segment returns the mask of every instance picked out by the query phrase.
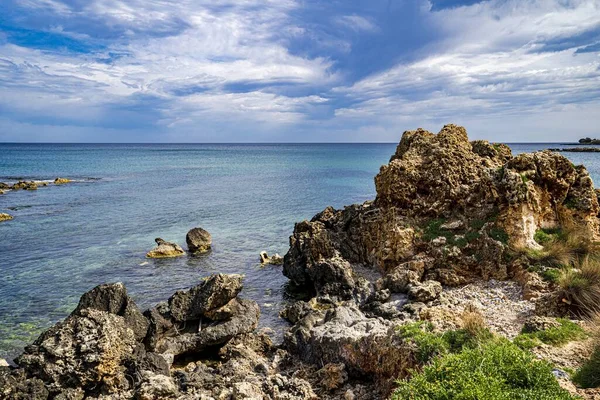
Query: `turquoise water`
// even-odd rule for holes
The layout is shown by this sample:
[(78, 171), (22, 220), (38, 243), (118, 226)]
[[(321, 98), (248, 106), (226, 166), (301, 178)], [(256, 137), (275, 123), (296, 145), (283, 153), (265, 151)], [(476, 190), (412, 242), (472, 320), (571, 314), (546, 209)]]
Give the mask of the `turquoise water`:
[[(329, 205), (339, 207), (373, 198), (375, 194), (373, 177), (394, 151), (396, 144), (197, 145), (42, 145), (0, 144), (0, 181), (8, 182), (17, 179), (53, 179), (60, 176), (78, 180), (68, 185), (43, 187), (34, 192), (10, 192), (0, 197), (0, 212), (9, 212), (16, 219), (0, 224), (0, 358), (12, 358), (43, 329), (66, 316), (76, 305), (81, 294), (100, 283), (122, 281), (142, 308), (168, 298), (175, 290), (196, 284), (202, 277), (217, 272), (246, 274), (244, 296), (257, 300), (262, 310), (261, 324), (278, 331), (284, 324), (277, 315), (284, 297), (286, 281), (279, 266), (260, 267), (257, 254), (263, 250), (284, 254), (295, 222), (309, 218)], [(184, 245), (187, 230), (199, 225), (212, 233), (214, 250), (207, 255), (163, 260), (146, 260), (145, 253), (154, 246), (154, 238), (158, 237)], [(565, 153), (576, 163), (585, 163), (596, 181), (600, 181), (600, 153)], [(515, 152), (542, 149), (556, 145), (511, 145)]]

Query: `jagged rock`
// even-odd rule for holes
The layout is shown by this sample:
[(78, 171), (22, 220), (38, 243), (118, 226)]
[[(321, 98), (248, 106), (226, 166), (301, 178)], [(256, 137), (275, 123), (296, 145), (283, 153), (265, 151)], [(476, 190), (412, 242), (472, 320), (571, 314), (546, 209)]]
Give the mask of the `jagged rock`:
[(329, 363), (324, 366), (317, 373), (323, 387), (328, 390), (332, 390), (336, 389), (340, 387), (348, 380), (348, 376), (345, 370), (345, 365), (341, 363), (337, 364)]
[[(437, 135), (421, 129), (405, 132), (389, 164), (383, 166), (375, 179), (377, 198), (372, 201), (338, 210), (329, 207), (308, 221), (297, 223), (290, 239), (290, 248), (284, 259), (283, 273), (298, 285), (314, 289), (319, 296), (325, 294), (347, 299), (356, 295), (356, 269), (367, 267), (383, 273), (382, 285), (395, 292), (404, 292), (422, 280), (436, 280), (447, 286), (461, 285), (481, 279), (505, 279), (509, 277), (507, 258), (509, 248), (540, 248), (533, 236), (538, 229), (556, 227), (567, 221), (570, 229), (577, 229), (586, 239), (600, 239), (598, 198), (587, 170), (581, 166), (575, 167), (563, 156), (547, 151), (512, 156), (508, 146), (480, 141), (469, 142), (465, 128), (448, 124)], [(421, 268), (409, 263), (424, 259), (428, 260)]]
[(177, 386), (171, 377), (160, 374), (154, 374), (150, 372), (144, 372), (142, 375), (142, 380), (140, 386), (136, 391), (135, 396), (135, 400), (151, 400), (175, 398), (179, 394), (180, 394)]
[(115, 314), (123, 317), (127, 326), (134, 331), (136, 340), (140, 341), (145, 338), (149, 326), (149, 322), (139, 309), (133, 300), (127, 295), (127, 291), (125, 287), (122, 283), (114, 283), (100, 285), (83, 295), (77, 307), (73, 313), (80, 314), (82, 310), (90, 308)]
[(162, 337), (169, 335), (175, 332), (175, 328), (173, 323), (159, 311), (157, 307), (144, 311), (144, 315), (149, 322), (149, 325), (145, 342), (149, 349), (155, 349), (158, 341)]
[(185, 254), (184, 250), (178, 245), (174, 243), (167, 242), (160, 238), (156, 238), (155, 241), (157, 243), (157, 247), (156, 247), (146, 254), (146, 257), (151, 258), (168, 258), (181, 256)]
[(264, 251), (260, 253), (260, 260), (261, 264), (266, 264), (279, 265), (283, 264), (283, 257), (282, 257), (278, 254), (277, 253), (271, 256), (269, 256), (267, 252)]
[(300, 320), (313, 310), (309, 303), (302, 301), (297, 301), (284, 307), (280, 312), (280, 316), (288, 321), (293, 324), (297, 323)]
[(242, 275), (229, 275), (219, 274), (208, 277), (200, 284), (186, 291), (177, 291), (169, 300), (170, 313), (174, 320), (181, 322), (189, 320), (198, 320), (207, 312), (224, 306), (237, 296), (242, 289)]
[(17, 363), (31, 377), (41, 379), (51, 392), (59, 392), (64, 389), (81, 387), (84, 391), (113, 393), (128, 389), (130, 384), (126, 377), (125, 361), (132, 357), (136, 341), (133, 331), (127, 326), (123, 317), (103, 311), (87, 308), (59, 323), (45, 332), (17, 358)]
[(59, 177), (54, 180), (54, 184), (58, 185), (70, 183), (71, 181), (72, 180), (65, 178), (61, 178)]
[(32, 181), (19, 181), (12, 186), (11, 189), (16, 190), (37, 190), (38, 186), (36, 182)]
[(408, 291), (408, 295), (411, 300), (418, 302), (426, 302), (431, 301), (439, 297), (442, 291), (442, 286), (439, 282), (430, 280), (417, 284), (411, 286)]
[(10, 220), (11, 220), (14, 218), (10, 215), (5, 213), (0, 213), (0, 222)]
[(20, 369), (16, 370), (12, 370), (8, 368), (0, 368), (0, 399), (21, 400), (47, 400), (49, 393), (42, 380), (37, 378), (27, 377), (24, 370)]
[(0, 190), (6, 190), (11, 189), (11, 186), (5, 183), (1, 182), (0, 183)]
[(368, 318), (354, 305), (350, 303), (325, 311), (315, 311), (307, 315), (286, 333), (285, 342), (287, 347), (305, 361), (316, 364), (341, 363), (345, 365), (348, 373), (353, 376), (359, 376), (370, 375), (376, 377), (390, 377), (395, 376), (401, 366), (398, 362), (401, 351), (393, 345), (393, 330), (395, 326), (392, 322), (378, 318)]
[(194, 352), (200, 352), (208, 348), (223, 344), (238, 335), (251, 332), (257, 327), (260, 314), (260, 310), (256, 302), (248, 300), (238, 300), (239, 304), (239, 308), (238, 313), (234, 315), (228, 320), (220, 322), (214, 325), (202, 326), (201, 321), (195, 332), (183, 333), (176, 336), (166, 337), (157, 341), (156, 348), (156, 352), (178, 355)]
[(211, 249), (212, 239), (211, 234), (207, 231), (202, 228), (194, 228), (189, 231), (186, 236), (186, 241), (189, 251), (193, 253), (203, 253), (207, 252)]

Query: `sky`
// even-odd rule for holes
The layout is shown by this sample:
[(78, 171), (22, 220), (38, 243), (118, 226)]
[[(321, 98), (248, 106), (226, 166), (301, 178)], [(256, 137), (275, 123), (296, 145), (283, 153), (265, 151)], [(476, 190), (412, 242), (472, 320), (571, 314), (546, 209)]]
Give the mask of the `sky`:
[(421, 127), (437, 133), (445, 123), (465, 125), (471, 138), (505, 142), (549, 142), (572, 141), (585, 136), (600, 137), (600, 0), (177, 0), (2, 0), (0, 19), (0, 142), (397, 142), (403, 131)]

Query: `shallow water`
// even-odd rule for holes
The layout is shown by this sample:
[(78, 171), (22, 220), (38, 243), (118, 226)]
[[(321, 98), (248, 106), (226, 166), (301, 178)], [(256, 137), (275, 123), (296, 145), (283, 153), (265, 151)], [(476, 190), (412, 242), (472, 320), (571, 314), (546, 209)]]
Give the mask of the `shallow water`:
[[(76, 305), (81, 294), (100, 283), (122, 281), (142, 308), (168, 298), (175, 290), (196, 284), (203, 277), (217, 272), (246, 274), (243, 296), (256, 300), (262, 308), (261, 325), (279, 330), (286, 324), (278, 317), (286, 281), (279, 266), (260, 267), (259, 251), (286, 253), (294, 222), (309, 218), (329, 205), (339, 207), (373, 198), (375, 194), (373, 177), (394, 151), (396, 144), (156, 145), (122, 145), (0, 144), (0, 182), (18, 179), (52, 180), (57, 177), (75, 178), (77, 182), (61, 186), (50, 185), (33, 192), (19, 191), (0, 196), (0, 212), (8, 212), (16, 218), (0, 225), (0, 358), (12, 358), (43, 329), (66, 316)], [(206, 255), (163, 260), (147, 260), (144, 255), (154, 244), (154, 238), (159, 237), (185, 245), (185, 233), (195, 225), (207, 229), (213, 235), (213, 251)], [(600, 181), (600, 153), (564, 153), (575, 163), (585, 163), (595, 181)], [(516, 153), (559, 146), (548, 144), (510, 145)]]

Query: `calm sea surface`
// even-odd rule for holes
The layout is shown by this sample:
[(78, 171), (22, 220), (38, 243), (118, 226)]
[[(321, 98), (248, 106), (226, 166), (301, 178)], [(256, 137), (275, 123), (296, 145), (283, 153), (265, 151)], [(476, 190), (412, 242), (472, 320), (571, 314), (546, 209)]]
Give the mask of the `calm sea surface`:
[[(13, 358), (44, 329), (67, 315), (76, 305), (81, 294), (100, 283), (122, 281), (142, 309), (165, 299), (176, 290), (197, 284), (202, 277), (218, 272), (246, 274), (243, 296), (256, 300), (262, 308), (261, 325), (280, 331), (284, 324), (277, 315), (284, 298), (285, 279), (279, 266), (260, 267), (258, 256), (262, 250), (284, 254), (295, 222), (309, 218), (329, 205), (339, 207), (373, 198), (375, 194), (373, 177), (394, 151), (395, 144), (164, 145), (0, 144), (0, 182), (12, 182), (18, 179), (52, 180), (57, 177), (68, 177), (78, 181), (69, 185), (41, 187), (38, 191), (10, 192), (0, 197), (0, 212), (10, 213), (15, 219), (0, 224), (0, 358)], [(185, 246), (185, 233), (196, 225), (207, 229), (213, 235), (213, 251), (207, 255), (163, 260), (146, 260), (145, 253), (154, 246), (154, 238), (159, 237)], [(574, 163), (586, 165), (596, 182), (600, 182), (600, 153), (565, 153)], [(510, 144), (515, 154), (558, 146), (547, 144)]]

